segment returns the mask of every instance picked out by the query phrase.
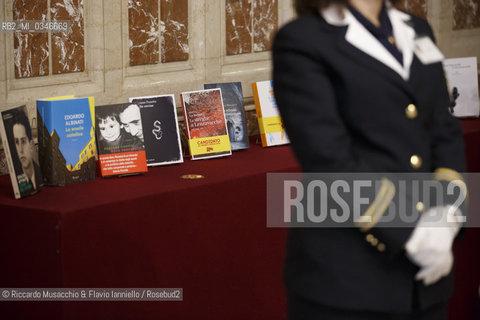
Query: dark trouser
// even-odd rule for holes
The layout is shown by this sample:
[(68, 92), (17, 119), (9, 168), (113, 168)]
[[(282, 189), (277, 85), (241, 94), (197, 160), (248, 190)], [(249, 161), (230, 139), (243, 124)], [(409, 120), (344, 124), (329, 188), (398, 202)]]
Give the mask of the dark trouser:
[(288, 320), (447, 320), (447, 313), (446, 304), (444, 303), (433, 306), (426, 310), (416, 310), (411, 313), (390, 313), (370, 311), (356, 311), (334, 308), (322, 305), (300, 297), (292, 295), (288, 295), (287, 299), (288, 309)]

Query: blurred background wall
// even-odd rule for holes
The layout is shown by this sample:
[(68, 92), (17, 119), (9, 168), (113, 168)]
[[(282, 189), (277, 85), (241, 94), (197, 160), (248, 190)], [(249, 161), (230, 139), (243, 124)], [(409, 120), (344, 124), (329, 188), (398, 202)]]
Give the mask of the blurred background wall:
[[(204, 83), (242, 81), (250, 134), (258, 133), (250, 83), (271, 78), (270, 48), (275, 31), (283, 24), (294, 17), (291, 0), (36, 0), (1, 0), (0, 5), (0, 20), (39, 20), (52, 21), (71, 20), (73, 29), (68, 33), (50, 33), (0, 32), (0, 108), (12, 105), (27, 104), (32, 122), (35, 127), (35, 99), (64, 95), (95, 96), (96, 105), (125, 102), (131, 96), (166, 94), (175, 94), (179, 108), (179, 92), (202, 89)], [(400, 5), (402, 9), (426, 18), (434, 28), (439, 47), (447, 57), (480, 56), (480, 0), (402, 0)]]

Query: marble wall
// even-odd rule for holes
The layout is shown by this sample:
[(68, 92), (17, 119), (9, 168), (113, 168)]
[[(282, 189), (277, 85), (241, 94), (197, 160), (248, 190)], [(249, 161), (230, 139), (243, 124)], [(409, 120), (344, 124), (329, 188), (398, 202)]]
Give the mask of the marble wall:
[(128, 0), (129, 44), (130, 66), (180, 61), (188, 60), (189, 55), (188, 34), (188, 0)]
[[(48, 33), (19, 32), (15, 32), (14, 37), (14, 61), (9, 61), (14, 63), (15, 69), (15, 77), (20, 78), (35, 77), (49, 74), (49, 58)], [(47, 1), (14, 0), (12, 9), (13, 13), (13, 20), (46, 20), (48, 10)]]
[(129, 45), (130, 65), (137, 65), (157, 63), (159, 60), (159, 37), (158, 14), (158, 1), (146, 1), (128, 0), (128, 7), (129, 39)]
[(400, 0), (398, 6), (401, 9), (421, 17), (425, 19), (427, 18), (427, 1), (425, 0)]
[[(451, 9), (452, 15), (451, 19), (452, 30), (457, 30), (479, 28), (480, 26), (480, 0), (450, 0)], [(429, 18), (427, 13), (428, 7), (428, 0), (399, 0), (399, 8), (416, 15), (426, 19)], [(437, 1), (431, 5), (437, 6), (442, 6), (441, 2), (437, 0)], [(451, 21), (449, 19), (444, 22)]]
[(83, 0), (51, 0), (50, 5), (50, 9), (51, 21), (71, 21), (71, 30), (67, 33), (52, 33), (52, 37), (51, 41), (52, 47), (52, 73), (55, 74), (84, 71), (85, 67), (84, 36), (84, 5)]
[(480, 27), (480, 0), (453, 0), (453, 30), (469, 29), (478, 28)]
[(252, 31), (252, 0), (226, 0), (225, 8), (226, 38), (226, 49), (227, 55), (233, 55), (245, 53), (250, 53), (252, 50), (253, 29)]
[[(71, 20), (73, 31), (67, 34), (29, 33), (0, 33), (0, 61), (6, 61), (0, 64), (0, 108), (14, 104), (27, 104), (32, 119), (35, 113), (35, 100), (44, 97), (71, 94), (78, 96), (95, 96), (96, 105), (125, 102), (131, 96), (162, 94), (174, 94), (179, 108), (179, 92), (197, 90), (205, 83), (241, 81), (245, 98), (250, 133), (258, 133), (250, 83), (256, 81), (267, 80), (271, 78), (270, 48), (273, 35), (280, 26), (294, 17), (291, 0), (35, 0), (1, 0), (0, 5), (0, 20), (22, 19), (35, 20)], [(400, 6), (405, 10), (427, 18), (434, 29), (440, 48), (446, 57), (480, 56), (480, 0), (400, 0)]]
[(245, 53), (268, 51), (271, 46), (273, 37), (275, 32), (278, 27), (278, 0), (225, 0), (226, 49), (227, 55), (235, 55)]
[(161, 38), (161, 62), (165, 63), (166, 62), (183, 61), (188, 60), (189, 56), (188, 29), (188, 0), (160, 0), (160, 16)]
[(56, 74), (84, 71), (85, 67), (84, 42), (84, 31), (83, 0), (41, 0), (37, 1), (23, 0), (13, 0), (13, 20), (32, 20), (53, 21), (66, 20), (71, 21), (71, 31), (64, 33), (14, 32), (14, 50), (15, 78), (27, 78), (47, 75), (51, 73)]
[(253, 19), (253, 30), (254, 52), (258, 52), (270, 50), (275, 32), (278, 26), (278, 4), (277, 0), (254, 0)]

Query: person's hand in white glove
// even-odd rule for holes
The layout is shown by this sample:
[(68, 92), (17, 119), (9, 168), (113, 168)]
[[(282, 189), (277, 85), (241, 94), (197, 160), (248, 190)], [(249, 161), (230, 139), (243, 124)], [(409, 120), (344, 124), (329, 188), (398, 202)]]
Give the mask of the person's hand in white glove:
[(461, 226), (461, 212), (456, 208), (452, 206), (445, 206), (443, 207), (433, 207), (423, 214), (409, 239), (406, 244), (405, 248), (409, 259), (420, 267), (420, 271), (416, 274), (415, 279), (421, 281), (427, 286), (436, 282), (441, 278), (449, 274), (453, 265), (453, 260), (452, 247), (453, 241)]

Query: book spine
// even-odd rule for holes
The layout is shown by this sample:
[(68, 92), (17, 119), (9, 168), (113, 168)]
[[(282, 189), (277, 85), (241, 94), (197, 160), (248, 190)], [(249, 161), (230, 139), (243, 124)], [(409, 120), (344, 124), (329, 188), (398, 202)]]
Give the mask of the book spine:
[(45, 183), (50, 185), (54, 184), (52, 175), (53, 163), (51, 157), (49, 156), (51, 153), (51, 139), (46, 135), (49, 135), (46, 124), (47, 119), (45, 118), (46, 114), (46, 102), (41, 101), (37, 101), (37, 114), (38, 142), (38, 150), (40, 166), (42, 171)]
[[(259, 126), (259, 128), (263, 128), (263, 117), (261, 109), (259, 96), (258, 92), (257, 83), (255, 82), (253, 83), (252, 84), (252, 91), (254, 99), (255, 107), (257, 115)], [(266, 136), (264, 132), (260, 132), (261, 139), (263, 148), (268, 146), (268, 142), (266, 138)]]
[(3, 121), (3, 116), (0, 120), (0, 134), (5, 155), (6, 158), (12, 185), (14, 192), (15, 199), (20, 199), (21, 195), (18, 184), (17, 179), (10, 148), (8, 142), (5, 127)]
[[(178, 144), (180, 154), (179, 155), (179, 162), (183, 162), (183, 150), (181, 140), (181, 135), (179, 129), (179, 124), (177, 114), (177, 109), (174, 95), (168, 95), (170, 98), (172, 102), (173, 111), (174, 115), (176, 131)], [(183, 113), (183, 109), (182, 107), (182, 111)]]
[(192, 151), (190, 147), (190, 143), (189, 142), (191, 138), (190, 134), (189, 123), (188, 119), (187, 114), (186, 106), (184, 102), (183, 93), (180, 95), (182, 107), (182, 111), (184, 119), (184, 124), (186, 132), (187, 142), (189, 152), (192, 158), (194, 158), (193, 154), (192, 156)]

